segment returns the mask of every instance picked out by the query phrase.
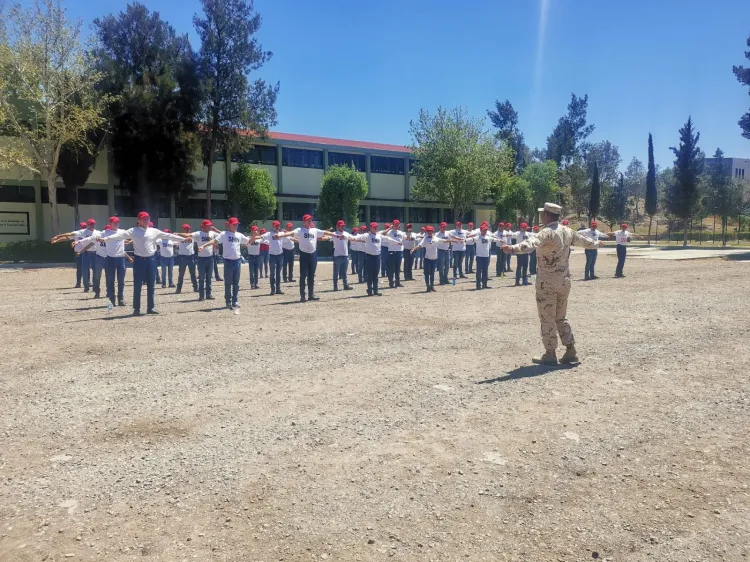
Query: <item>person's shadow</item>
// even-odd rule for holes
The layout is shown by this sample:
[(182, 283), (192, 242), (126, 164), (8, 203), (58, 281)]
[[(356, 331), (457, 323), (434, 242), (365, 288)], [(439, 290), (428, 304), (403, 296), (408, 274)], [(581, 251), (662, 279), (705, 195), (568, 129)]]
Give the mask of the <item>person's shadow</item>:
[(534, 362), (536, 364), (524, 366), (511, 370), (505, 375), (495, 378), (478, 381), (474, 384), (488, 384), (504, 382), (520, 379), (541, 376), (559, 370), (568, 370), (576, 368), (578, 364), (560, 364), (553, 366), (544, 365)]

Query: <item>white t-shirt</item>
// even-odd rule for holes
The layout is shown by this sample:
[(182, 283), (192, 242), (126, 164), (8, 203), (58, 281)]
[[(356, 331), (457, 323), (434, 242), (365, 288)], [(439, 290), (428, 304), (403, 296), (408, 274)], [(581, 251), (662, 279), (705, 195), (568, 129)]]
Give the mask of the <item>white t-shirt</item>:
[(403, 250), (410, 250), (414, 248), (418, 242), (417, 235), (413, 232), (409, 233), (408, 230), (404, 235), (402, 239), (403, 246)]
[[(282, 239), (282, 248), (285, 250), (294, 250), (295, 244), (291, 237), (286, 237)], [(281, 232), (287, 232), (289, 231), (285, 230)]]
[(238, 232), (222, 231), (216, 238), (216, 242), (223, 245), (223, 254), (224, 259), (237, 260), (241, 258), (240, 245), (247, 245), (250, 239), (246, 236)]
[(475, 239), (476, 243), (476, 257), (490, 257), (492, 242), (497, 241), (501, 246), (503, 242), (502, 238), (498, 240), (497, 237), (488, 231), (486, 234), (482, 235), (480, 230)]
[(178, 254), (184, 256), (190, 256), (194, 255), (195, 250), (194, 246), (195, 242), (191, 239), (178, 243), (177, 248), (178, 246)]
[(505, 239), (505, 244), (510, 245), (514, 244), (514, 239), (516, 239), (517, 235), (516, 231), (510, 230), (505, 230), (503, 232)]
[(160, 243), (160, 252), (162, 257), (170, 258), (174, 256), (174, 248), (178, 243), (167, 240), (162, 240)]
[(621, 230), (615, 232), (616, 245), (627, 245), (631, 237), (631, 233), (627, 230)]
[(401, 241), (403, 244), (404, 232), (397, 229), (393, 229), (385, 236), (387, 236), (385, 244), (388, 248), (390, 252), (401, 252), (403, 249), (403, 245), (395, 244), (388, 239), (388, 237), (393, 240)]
[[(476, 240), (472, 238), (471, 240), (467, 238), (466, 242), (466, 246), (471, 246), (476, 244)], [(472, 234), (478, 232), (478, 228), (473, 230), (467, 230), (467, 234)]]
[[(80, 246), (82, 247), (92, 242), (99, 247), (97, 250), (97, 255), (104, 257), (108, 256), (113, 257), (122, 257), (125, 255), (124, 242), (123, 240), (116, 241), (96, 242), (97, 237), (91, 236), (80, 240)], [(108, 238), (119, 232), (125, 232), (119, 229), (115, 231), (111, 230), (104, 230), (99, 234), (98, 238)]]
[[(348, 242), (350, 239), (354, 238), (351, 234), (345, 231), (340, 232), (336, 231), (337, 236), (332, 237), (332, 241), (334, 246), (334, 257), (345, 257), (349, 255), (348, 252), (349, 251)], [(343, 236), (339, 239), (338, 235)]]
[(300, 251), (307, 253), (314, 253), (317, 248), (317, 240), (325, 235), (324, 231), (316, 228), (312, 228), (298, 227), (292, 231), (298, 240), (299, 247)]
[[(91, 230), (85, 229), (82, 231), (83, 237), (101, 237), (102, 232), (97, 230)], [(89, 248), (83, 251), (96, 252), (98, 244), (94, 243), (88, 247)], [(86, 246), (88, 244), (82, 244), (82, 248)]]
[(160, 230), (151, 227), (143, 228), (137, 226), (127, 230), (119, 230), (110, 236), (111, 241), (120, 240), (133, 239), (134, 254), (139, 257), (152, 257), (156, 252), (160, 240), (171, 240), (177, 242), (183, 241), (181, 237), (170, 233), (166, 233)]
[(262, 236), (263, 241), (269, 245), (270, 249), (269, 251), (271, 255), (279, 255), (283, 254), (283, 242), (287, 238), (279, 239), (272, 238), (277, 234), (275, 231), (271, 231), (264, 234)]
[(261, 238), (256, 238), (253, 242), (247, 245), (248, 255), (255, 256), (259, 256), (260, 252)]
[(594, 241), (603, 240), (607, 240), (608, 236), (601, 232), (596, 229), (589, 228), (578, 231), (581, 235)]
[(431, 237), (426, 236), (419, 242), (418, 246), (426, 248), (425, 255), (425, 259), (433, 260), (437, 260), (438, 254), (438, 250), (439, 246), (444, 243), (437, 237), (438, 232)]
[[(446, 233), (458, 239), (466, 240), (467, 231), (462, 229), (454, 229)], [(453, 251), (465, 251), (466, 247), (465, 242), (453, 242)]]
[(450, 236), (446, 231), (445, 233), (441, 232), (435, 232), (432, 237), (439, 239), (439, 244), (438, 249), (443, 250), (448, 250), (450, 245)]
[[(193, 241), (198, 244), (199, 248), (210, 241), (215, 239), (219, 234), (213, 231), (206, 232), (198, 231), (191, 233)], [(211, 245), (199, 251), (198, 256), (201, 257), (212, 257), (214, 253), (214, 246)]]
[(516, 234), (516, 238), (517, 242), (515, 243), (519, 244), (530, 239), (531, 235), (531, 234), (528, 230), (524, 231), (519, 230)]
[(356, 239), (362, 242), (364, 247), (364, 251), (369, 255), (381, 255), (382, 247), (387, 239), (390, 242), (397, 243), (394, 239), (389, 238), (388, 236), (377, 233), (365, 233), (356, 237)]

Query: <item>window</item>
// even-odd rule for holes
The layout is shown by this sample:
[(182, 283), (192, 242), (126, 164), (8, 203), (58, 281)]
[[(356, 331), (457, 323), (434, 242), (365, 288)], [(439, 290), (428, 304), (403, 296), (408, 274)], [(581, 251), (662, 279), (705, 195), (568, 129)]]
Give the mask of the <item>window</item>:
[[(68, 204), (68, 196), (67, 189), (63, 187), (61, 188), (57, 187), (56, 192), (57, 204)], [(49, 193), (47, 187), (42, 186), (42, 191), (41, 195), (42, 199), (42, 203), (47, 204), (49, 203)]]
[(366, 207), (361, 205), (358, 208), (358, 221), (360, 225), (365, 224), (366, 216)]
[(282, 219), (286, 221), (301, 221), (303, 216), (307, 214), (314, 216), (316, 208), (316, 203), (311, 202), (309, 203), (283, 203), (283, 208)]
[(232, 162), (242, 162), (250, 164), (277, 165), (277, 150), (275, 146), (256, 146), (245, 153), (237, 154), (232, 154)]
[(365, 172), (366, 170), (365, 164), (366, 156), (361, 154), (353, 154), (334, 152), (328, 152), (328, 162), (329, 166), (337, 165), (354, 166), (357, 171), (361, 172)]
[(438, 209), (424, 208), (412, 207), (409, 211), (409, 222), (431, 224), (436, 224), (438, 221), (439, 211)]
[[(224, 162), (225, 160), (225, 153), (222, 149), (221, 151), (216, 151), (215, 156), (215, 162)], [(234, 157), (232, 160), (234, 161)]]
[(18, 186), (0, 185), (0, 202), (11, 203), (35, 203), (35, 190), (33, 186)]
[(404, 221), (404, 207), (380, 206), (371, 206), (371, 220), (383, 223), (388, 222), (390, 223), (393, 219), (397, 219), (403, 223)]
[(404, 159), (400, 158), (376, 156), (371, 156), (371, 172), (376, 173), (391, 174), (404, 175)]
[[(101, 189), (92, 189), (78, 188), (78, 201), (79, 205), (93, 205), (108, 206), (108, 201), (107, 190)], [(71, 193), (70, 201), (69, 204), (73, 204), (73, 194)], [(58, 193), (59, 195), (59, 188)]]
[(282, 150), (282, 164), (285, 166), (307, 168), (323, 169), (323, 151), (298, 149), (283, 147)]

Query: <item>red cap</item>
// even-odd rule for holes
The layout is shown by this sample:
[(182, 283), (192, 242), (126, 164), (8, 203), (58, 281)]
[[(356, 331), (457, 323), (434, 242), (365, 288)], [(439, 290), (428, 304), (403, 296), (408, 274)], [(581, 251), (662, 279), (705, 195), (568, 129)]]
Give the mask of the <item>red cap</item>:
[(420, 230), (420, 232), (424, 232), (426, 229), (425, 227), (421, 227)]
[(413, 223), (407, 223), (406, 226), (407, 229), (411, 229), (413, 225), (411, 224)]
[(569, 223), (567, 219), (564, 219), (562, 222), (563, 225), (567, 226)]
[(430, 225), (431, 226), (427, 226), (426, 229), (427, 232), (434, 232), (434, 227)]
[(260, 232), (261, 234), (265, 234), (267, 232), (266, 229), (261, 229)]
[(93, 218), (89, 218), (87, 222), (87, 225), (95, 225), (96, 223), (96, 222)]
[(534, 225), (533, 228), (533, 230), (538, 231), (540, 227), (538, 225)]
[[(468, 226), (473, 227), (474, 225), (474, 223), (469, 221)], [(487, 221), (483, 221), (482, 225), (483, 224), (488, 224)]]
[(183, 230), (189, 231), (191, 228), (189, 224), (183, 224), (182, 227)]
[(621, 223), (621, 228), (623, 229), (627, 229), (628, 225), (624, 223), (622, 225)]
[(339, 220), (338, 222), (337, 220), (337, 226), (346, 226), (346, 224), (343, 220)]
[(165, 229), (167, 228), (163, 229), (163, 232), (167, 233), (171, 233), (171, 230), (169, 229)]
[(148, 222), (148, 225), (146, 226), (150, 227), (154, 227), (154, 223), (152, 222)]
[(391, 226), (391, 224), (389, 223), (385, 223), (385, 228), (390, 228)]
[(307, 221), (312, 220), (312, 216), (309, 214), (305, 214), (302, 218), (303, 221)]
[(87, 225), (86, 222), (80, 222), (79, 225), (80, 228), (86, 228)]
[(400, 221), (398, 219), (394, 219), (393, 222), (393, 226), (398, 226), (400, 225)]
[(287, 229), (289, 229), (293, 228), (293, 223), (287, 223), (286, 226)]
[(150, 218), (150, 216), (147, 212), (143, 211), (139, 213), (138, 212), (137, 219), (139, 220), (146, 219)]
[(277, 227), (280, 226), (280, 222), (278, 221), (273, 221), (272, 225), (273, 227)]
[(360, 227), (360, 231), (365, 232), (366, 232), (367, 228), (365, 225), (363, 225)]
[(377, 222), (371, 222), (370, 224), (370, 228), (377, 228), (379, 226)]
[(598, 226), (598, 221), (594, 220), (591, 221), (591, 226)]
[(507, 224), (506, 222), (506, 227), (510, 228), (511, 226), (512, 228), (512, 223), (508, 222)]
[(503, 222), (498, 222), (498, 226), (505, 226), (505, 223)]
[(447, 223), (445, 222), (441, 222), (440, 225), (440, 227), (447, 227)]
[(105, 228), (105, 230), (110, 230), (111, 232), (111, 227), (110, 225), (106, 225)]
[(239, 224), (239, 220), (235, 217), (230, 217), (227, 222), (228, 225), (235, 225)]
[(525, 229), (529, 228), (528, 227), (527, 223), (523, 222), (525, 223), (521, 223), (520, 228)]
[(462, 222), (460, 221), (456, 221), (455, 224), (457, 226), (461, 226), (462, 224)]
[(201, 227), (208, 227), (213, 226), (211, 221), (208, 219), (202, 220)]
[(251, 231), (256, 232), (254, 231), (258, 231), (258, 227), (256, 225), (252, 225), (254, 226), (251, 226)]
[(112, 217), (110, 217), (108, 222), (113, 223), (119, 223), (120, 221), (120, 219), (118, 217), (114, 216)]

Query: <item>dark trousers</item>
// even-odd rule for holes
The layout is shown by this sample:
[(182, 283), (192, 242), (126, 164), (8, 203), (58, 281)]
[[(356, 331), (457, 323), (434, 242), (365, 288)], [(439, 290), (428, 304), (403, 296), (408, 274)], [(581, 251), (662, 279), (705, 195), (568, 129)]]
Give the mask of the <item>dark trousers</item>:
[(173, 279), (174, 256), (162, 256), (161, 261), (161, 271), (162, 281), (163, 287), (168, 281), (169, 286), (174, 286)]
[(126, 268), (125, 257), (106, 257), (106, 297), (115, 305), (115, 278), (117, 281), (117, 297), (118, 301), (124, 301), (124, 284), (126, 272)]
[(413, 280), (413, 275), (412, 270), (413, 266), (414, 256), (410, 250), (403, 250), (404, 276), (404, 280)]
[(283, 252), (284, 259), (283, 266), (283, 278), (284, 282), (290, 281), (289, 282), (293, 281), (294, 259), (294, 249), (284, 249)]
[(351, 254), (351, 274), (353, 275), (357, 274), (358, 266), (358, 261), (357, 257), (359, 253), (360, 252), (354, 252), (354, 250)]
[(528, 284), (527, 278), (528, 274), (529, 254), (517, 254), (516, 269), (516, 285), (520, 284), (522, 279), (524, 285)]
[(508, 272), (512, 271), (511, 266), (510, 268), (511, 262), (511, 254), (507, 254), (506, 256), (504, 253), (505, 263), (505, 271)]
[(213, 255), (213, 266), (215, 279), (218, 281), (222, 280), (221, 279), (219, 275), (219, 271), (218, 267), (219, 259), (218, 253), (215, 252)]
[(155, 266), (155, 282), (159, 284), (161, 284), (161, 279), (159, 271), (161, 266), (161, 257), (159, 253), (155, 253), (153, 257), (154, 262)]
[(272, 293), (281, 292), (281, 275), (284, 259), (284, 254), (270, 254), (269, 258), (270, 266), (270, 279), (271, 291)]
[(147, 257), (134, 256), (133, 271), (133, 308), (136, 313), (140, 311), (142, 285), (145, 284), (147, 289), (147, 311), (154, 310), (154, 291), (157, 263), (153, 256)]
[(465, 259), (465, 267), (464, 269), (466, 273), (472, 273), (474, 268), (474, 260), (476, 253), (476, 244), (471, 244), (466, 246)]
[(370, 295), (377, 294), (378, 290), (379, 276), (381, 259), (381, 255), (375, 255), (365, 254), (365, 273), (367, 284), (367, 294)]
[(305, 296), (305, 285), (307, 288), (309, 297), (314, 297), (314, 281), (317, 264), (317, 255), (315, 252), (309, 253), (300, 250), (300, 268), (299, 285), (301, 298)]
[(212, 270), (214, 262), (213, 256), (203, 257), (199, 256), (197, 259), (198, 271), (198, 278), (199, 298), (207, 298), (211, 296), (212, 292)]
[(618, 244), (616, 247), (618, 261), (615, 276), (622, 276), (626, 257), (627, 249), (626, 245)]
[(106, 267), (106, 257), (94, 254), (93, 258), (92, 273), (92, 279), (93, 291), (96, 297), (100, 297), (101, 285), (101, 277), (102, 271), (104, 271)]
[(504, 272), (505, 268), (506, 259), (504, 254), (500, 246), (496, 246), (496, 276), (502, 276)]
[(361, 251), (356, 253), (358, 264), (358, 269), (357, 274), (359, 283), (364, 283), (366, 280), (366, 263), (367, 255), (365, 251)]
[(259, 262), (260, 276), (263, 277), (269, 277), (269, 260), (270, 252), (260, 252), (260, 258)]
[(195, 255), (177, 255), (178, 271), (177, 292), (181, 292), (184, 277), (186, 269), (189, 270), (190, 277), (194, 292), (198, 290), (196, 276)]
[(444, 250), (438, 249), (437, 270), (438, 268), (439, 283), (442, 285), (448, 283), (449, 257), (449, 250)]
[(259, 280), (260, 260), (260, 255), (248, 255), (248, 262), (251, 288), (258, 287)]
[(93, 268), (93, 258), (97, 255), (93, 252), (86, 251), (81, 253), (81, 257), (82, 277), (84, 288), (87, 292), (89, 290), (91, 283), (91, 271)]
[(340, 277), (344, 287), (348, 287), (347, 271), (349, 258), (346, 256), (333, 256), (333, 287), (337, 290), (339, 277)]
[(82, 255), (75, 255), (76, 275), (76, 287), (80, 287), (82, 279)]
[(225, 301), (227, 306), (233, 305), (237, 304), (238, 300), (241, 266), (242, 264), (241, 259), (230, 259), (224, 258), (224, 274), (225, 296)]
[(389, 250), (387, 257), (387, 273), (390, 287), (395, 287), (400, 285), (401, 264), (402, 258), (402, 250), (392, 251)]
[(586, 249), (585, 252), (586, 257), (585, 274), (585, 279), (588, 280), (595, 276), (595, 266), (598, 254), (598, 249)]
[(438, 260), (433, 260), (425, 257), (423, 264), (424, 277), (427, 288), (434, 288), (435, 272), (438, 264)]
[(488, 288), (488, 272), (490, 257), (485, 257), (477, 256), (476, 259), (477, 264), (476, 275), (476, 288)]
[(535, 250), (529, 254), (530, 258), (530, 264), (529, 271), (531, 275), (536, 275), (537, 273), (537, 259), (536, 250)]
[(380, 276), (387, 276), (387, 267), (388, 257), (389, 251), (386, 249), (382, 249), (380, 257)]
[(462, 276), (464, 275), (463, 270), (463, 263), (464, 259), (465, 251), (453, 250), (453, 277)]

